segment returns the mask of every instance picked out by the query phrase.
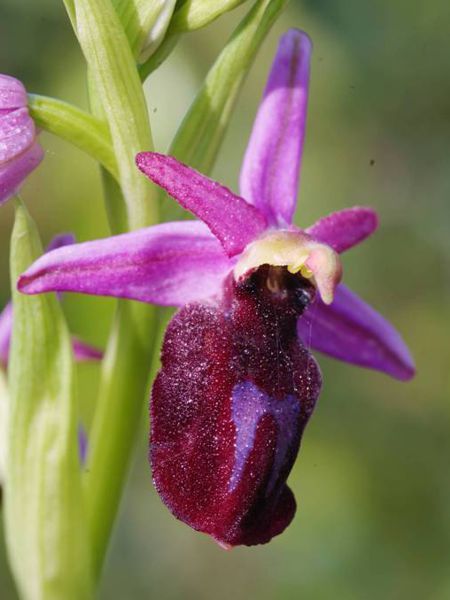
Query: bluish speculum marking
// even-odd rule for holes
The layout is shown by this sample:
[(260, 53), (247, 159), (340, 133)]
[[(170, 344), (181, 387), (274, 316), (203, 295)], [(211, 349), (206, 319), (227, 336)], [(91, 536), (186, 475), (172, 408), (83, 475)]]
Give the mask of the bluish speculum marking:
[(235, 452), (235, 460), (229, 484), (230, 491), (234, 490), (238, 485), (251, 451), (254, 446), (255, 437), (258, 425), (265, 415), (271, 416), (274, 420), (277, 427), (276, 446), (273, 464), (269, 482), (265, 493), (269, 496), (278, 477), (281, 467), (285, 463), (289, 448), (295, 444), (298, 426), (298, 419), (301, 407), (299, 399), (292, 395), (288, 395), (280, 399), (273, 398), (249, 381), (239, 382), (234, 388), (232, 395), (232, 418), (236, 429)]

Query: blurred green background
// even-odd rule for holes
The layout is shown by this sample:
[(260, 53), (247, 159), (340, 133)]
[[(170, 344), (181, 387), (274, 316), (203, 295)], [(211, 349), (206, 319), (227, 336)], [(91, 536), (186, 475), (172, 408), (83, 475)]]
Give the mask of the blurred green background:
[[(207, 538), (173, 519), (154, 491), (147, 463), (145, 426), (105, 570), (101, 599), (274, 599), (450, 599), (450, 591), (450, 171), (450, 6), (447, 0), (376, 0), (367, 3), (356, 0), (293, 0), (262, 48), (244, 89), (213, 175), (235, 189), (245, 144), (279, 35), (291, 26), (307, 30), (314, 40), (310, 107), (297, 222), (306, 225), (325, 213), (356, 204), (370, 204), (381, 213), (381, 229), (371, 240), (345, 256), (345, 281), (398, 326), (417, 360), (418, 374), (413, 383), (399, 383), (382, 375), (318, 357), (324, 373), (324, 389), (290, 480), (299, 504), (297, 516), (286, 532), (266, 546), (225, 552)], [(0, 71), (19, 76), (31, 91), (58, 96), (85, 106), (84, 65), (60, 2), (48, 0), (0, 0)], [(46, 159), (24, 188), (23, 195), (46, 243), (57, 231), (74, 231), (80, 241), (107, 234), (96, 164), (66, 144), (43, 133)], [(209, 67), (247, 6), (243, 6), (202, 31), (184, 38), (168, 62), (148, 82), (146, 87), (157, 148), (164, 152)], [(67, 295), (64, 302), (72, 330), (92, 342), (103, 346), (115, 301)], [(8, 249), (13, 213), (11, 205), (0, 211), (0, 302), (8, 299)], [(86, 416), (95, 400), (98, 366), (80, 366), (79, 395)], [(0, 599), (16, 598), (3, 550), (0, 546)]]

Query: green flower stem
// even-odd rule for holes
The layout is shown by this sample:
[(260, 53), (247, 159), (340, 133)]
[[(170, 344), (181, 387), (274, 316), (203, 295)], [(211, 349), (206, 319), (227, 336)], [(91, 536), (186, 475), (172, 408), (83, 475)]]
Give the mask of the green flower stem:
[[(102, 182), (104, 200), (111, 231), (115, 234), (126, 232), (128, 229), (128, 220), (125, 201), (117, 178), (112, 177), (109, 171), (100, 165), (100, 170)], [(104, 111), (96, 90), (95, 82), (90, 71), (87, 73), (89, 101), (92, 113), (100, 120), (104, 120)]]
[(100, 170), (104, 200), (109, 223), (111, 231), (115, 234), (119, 234), (127, 231), (127, 218), (126, 207), (123, 196), (117, 182), (108, 171), (101, 167)]
[[(91, 545), (93, 574), (96, 579), (100, 576), (109, 541), (125, 485), (147, 394), (153, 352), (155, 308), (149, 305), (124, 301), (119, 301), (102, 367), (101, 383), (92, 427), (89, 437), (89, 447), (85, 483)], [(121, 231), (124, 224), (123, 197), (117, 182), (103, 169), (102, 178), (106, 204), (112, 229)]]
[(85, 152), (101, 164), (117, 179), (118, 175), (118, 169), (107, 124), (88, 113), (68, 103), (53, 98), (32, 94), (28, 96), (30, 113), (38, 127), (68, 141)]
[(123, 195), (126, 202), (130, 229), (136, 229), (157, 222), (158, 218), (157, 193), (147, 180), (136, 168), (135, 157), (138, 152), (152, 149), (153, 145), (146, 103), (142, 87), (132, 52), (121, 22), (110, 0), (74, 0), (78, 38), (84, 54), (110, 130), (119, 171), (119, 177)]
[(154, 336), (153, 335), (155, 311), (154, 307), (121, 301), (115, 317), (103, 366), (101, 388), (92, 429), (90, 435), (90, 448), (88, 457), (86, 477), (86, 494), (91, 540), (92, 564), (94, 577), (99, 578), (111, 532), (120, 502), (131, 458), (139, 430), (148, 387)]
[[(97, 579), (100, 575), (112, 529), (120, 502), (146, 399), (153, 346), (155, 309), (148, 305), (121, 301), (118, 305), (102, 367), (102, 378), (92, 428), (90, 432), (85, 487), (91, 543), (93, 576)], [(75, 0), (77, 33), (89, 67), (91, 103), (95, 113), (104, 115), (109, 125), (119, 171), (120, 186), (105, 172), (103, 178), (106, 203), (113, 232), (147, 226), (158, 221), (157, 191), (139, 172), (134, 163), (135, 154), (141, 150), (151, 150), (153, 146), (145, 101), (135, 62), (122, 25), (110, 0)], [(125, 228), (121, 204), (127, 208), (128, 222)]]
[[(143, 409), (146, 402), (154, 342), (154, 331), (155, 307), (149, 305), (124, 301), (119, 301), (112, 327), (102, 368), (102, 375), (93, 423), (89, 436), (89, 447), (85, 477), (85, 486), (91, 543), (93, 576), (99, 579), (125, 484), (142, 417)], [(123, 224), (123, 196), (117, 183), (106, 171), (102, 170), (103, 187), (112, 230), (121, 230)]]
[(75, 373), (70, 337), (60, 305), (54, 294), (46, 294), (32, 297), (20, 294), (16, 287), (17, 278), (43, 252), (35, 225), (23, 205), (18, 202), (11, 244), (11, 277), (14, 313), (14, 322), (8, 375), (10, 396), (8, 428), (7, 467), (7, 484), (5, 490), (5, 523), (9, 558), (22, 599), (28, 600), (84, 600), (91, 598), (92, 588), (89, 542), (77, 439), (78, 413), (74, 391)]

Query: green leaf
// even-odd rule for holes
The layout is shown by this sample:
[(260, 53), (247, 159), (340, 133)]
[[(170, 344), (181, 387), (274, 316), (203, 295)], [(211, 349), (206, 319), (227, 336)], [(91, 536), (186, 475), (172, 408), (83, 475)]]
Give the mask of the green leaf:
[(138, 152), (152, 149), (153, 145), (145, 98), (133, 55), (127, 38), (119, 18), (110, 0), (74, 0), (78, 37), (93, 79), (98, 97), (103, 106), (104, 114), (109, 126), (119, 171), (119, 177), (127, 208), (130, 229), (143, 227), (157, 221), (157, 195), (154, 187), (140, 174), (135, 165), (135, 156)]
[(52, 98), (30, 94), (28, 97), (30, 114), (39, 128), (47, 131), (71, 143), (85, 152), (101, 164), (117, 179), (118, 175), (118, 169), (112, 146), (111, 138), (107, 124), (88, 113), (68, 103)]
[(10, 563), (23, 599), (74, 600), (89, 598), (91, 594), (90, 556), (88, 543), (87, 522), (83, 498), (77, 434), (78, 418), (74, 395), (74, 367), (70, 339), (60, 306), (54, 294), (31, 297), (19, 294), (16, 289), (16, 278), (43, 252), (35, 226), (23, 205), (19, 204), (16, 210), (16, 217), (11, 243), (11, 268), (14, 320), (8, 377), (10, 395), (5, 502), (5, 523)]
[[(237, 28), (209, 72), (204, 83), (184, 119), (172, 143), (169, 153), (203, 173), (208, 174), (212, 168), (228, 127), (238, 95), (261, 44), (278, 16), (286, 5), (288, 0), (258, 0)], [(185, 211), (179, 210), (175, 203), (169, 200), (162, 202), (165, 220), (177, 218), (185, 218)]]
[(245, 2), (247, 0), (216, 0), (213, 2), (210, 0), (187, 0), (176, 12), (171, 22), (170, 29), (171, 32), (177, 32), (192, 31), (204, 27), (225, 13), (230, 11)]

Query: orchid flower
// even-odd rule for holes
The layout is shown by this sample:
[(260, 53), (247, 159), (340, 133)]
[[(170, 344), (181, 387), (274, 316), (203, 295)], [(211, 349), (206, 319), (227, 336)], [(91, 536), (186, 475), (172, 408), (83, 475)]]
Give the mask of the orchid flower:
[[(8, 362), (13, 322), (13, 307), (11, 302), (8, 302), (0, 314), (0, 365), (6, 366)], [(103, 355), (101, 351), (77, 338), (75, 336), (72, 340), (72, 346), (75, 358), (78, 362), (101, 360)], [(75, 237), (71, 234), (62, 234), (54, 237), (48, 246), (47, 252), (51, 251), (55, 249), (75, 243)]]
[(43, 151), (36, 139), (36, 131), (34, 122), (29, 114), (27, 106), (27, 93), (22, 83), (16, 79), (6, 75), (0, 74), (0, 205), (14, 195), (23, 181), (39, 164), (43, 157)]
[(169, 324), (162, 348), (162, 366), (152, 390), (150, 455), (154, 481), (160, 496), (176, 517), (198, 530), (209, 534), (224, 546), (263, 544), (284, 530), (295, 514), (295, 498), (285, 483), (296, 457), (305, 425), (312, 413), (321, 388), (320, 369), (305, 344), (347, 362), (373, 368), (405, 381), (414, 375), (414, 365), (408, 350), (393, 326), (340, 283), (342, 268), (339, 254), (367, 238), (377, 227), (377, 216), (371, 208), (357, 207), (336, 212), (303, 230), (293, 224), (306, 120), (311, 42), (305, 33), (292, 29), (282, 37), (244, 159), (240, 181), (242, 197), (169, 156), (148, 152), (137, 155), (137, 167), (200, 220), (167, 223), (114, 237), (61, 248), (39, 258), (19, 279), (18, 289), (28, 295), (56, 290), (122, 297), (152, 303), (182, 307)]

